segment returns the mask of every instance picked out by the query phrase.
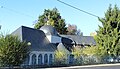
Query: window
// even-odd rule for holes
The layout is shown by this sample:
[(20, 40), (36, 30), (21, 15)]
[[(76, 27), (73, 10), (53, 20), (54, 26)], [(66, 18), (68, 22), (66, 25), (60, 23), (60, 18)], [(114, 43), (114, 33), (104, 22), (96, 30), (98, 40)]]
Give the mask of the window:
[(41, 65), (42, 63), (42, 55), (41, 53), (38, 57), (38, 64)]
[(35, 65), (36, 63), (36, 55), (34, 53), (32, 56), (32, 64)]
[(51, 53), (49, 56), (49, 64), (52, 64), (53, 58)]
[(48, 62), (48, 55), (46, 53), (44, 56), (44, 64), (47, 64)]

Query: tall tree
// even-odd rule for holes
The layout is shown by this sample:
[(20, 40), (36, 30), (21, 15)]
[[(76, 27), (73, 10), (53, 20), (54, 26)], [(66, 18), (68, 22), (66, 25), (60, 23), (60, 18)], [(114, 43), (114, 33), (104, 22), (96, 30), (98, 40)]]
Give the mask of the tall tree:
[(77, 26), (73, 24), (71, 25), (72, 24), (68, 24), (67, 30), (67, 34), (70, 35), (82, 35), (82, 31), (81, 33), (80, 29), (77, 29)]
[(102, 56), (104, 56), (105, 55), (114, 57), (120, 55), (120, 12), (119, 8), (115, 5), (113, 9), (111, 6), (112, 5), (110, 5), (106, 13), (105, 12), (105, 17), (103, 18), (98, 18), (99, 20), (102, 24), (102, 26), (99, 26), (99, 31), (98, 29), (97, 34), (96, 41), (99, 47), (101, 57)]
[(35, 25), (34, 28), (39, 29), (41, 26), (46, 25), (51, 25), (56, 28), (57, 31), (61, 34), (66, 34), (67, 30), (65, 29), (68, 29), (64, 26), (66, 26), (65, 21), (66, 20), (62, 18), (58, 10), (56, 9), (58, 8), (53, 8), (52, 10), (48, 9), (48, 10), (45, 9), (43, 14), (39, 16), (38, 21)]
[(13, 65), (13, 66), (22, 64), (24, 61), (26, 57), (27, 54), (28, 56), (28, 47), (27, 43), (23, 41), (23, 42), (20, 41), (17, 36), (9, 35), (3, 36), (5, 35), (1, 35), (0, 38), (0, 66)]

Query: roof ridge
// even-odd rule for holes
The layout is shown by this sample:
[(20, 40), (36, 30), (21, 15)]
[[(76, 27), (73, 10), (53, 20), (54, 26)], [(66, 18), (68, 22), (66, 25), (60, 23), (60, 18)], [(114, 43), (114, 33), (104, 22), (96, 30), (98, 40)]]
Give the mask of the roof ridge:
[(26, 28), (34, 30), (40, 31), (44, 32), (41, 30), (37, 29), (25, 26), (22, 25), (21, 28)]

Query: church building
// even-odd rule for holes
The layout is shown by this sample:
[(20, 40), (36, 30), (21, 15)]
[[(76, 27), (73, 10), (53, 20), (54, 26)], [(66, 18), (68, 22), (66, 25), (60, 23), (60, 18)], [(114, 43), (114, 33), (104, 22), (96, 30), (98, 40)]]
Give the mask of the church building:
[(55, 28), (49, 25), (45, 25), (43, 26), (39, 29), (36, 29), (23, 26), (20, 27), (11, 34), (16, 35), (20, 38), (21, 41), (25, 41), (29, 43), (30, 43), (29, 50), (30, 53), (27, 56), (25, 63), (27, 65), (42, 65), (46, 64), (48, 65), (53, 63), (54, 62), (55, 52), (57, 50), (63, 50), (68, 53), (68, 57), (66, 58), (70, 59), (68, 61), (69, 64), (71, 61), (70, 55), (71, 53), (71, 49), (77, 46), (95, 46), (96, 44), (96, 43), (93, 37), (92, 36), (88, 36), (72, 35), (64, 35), (58, 34), (58, 33)]

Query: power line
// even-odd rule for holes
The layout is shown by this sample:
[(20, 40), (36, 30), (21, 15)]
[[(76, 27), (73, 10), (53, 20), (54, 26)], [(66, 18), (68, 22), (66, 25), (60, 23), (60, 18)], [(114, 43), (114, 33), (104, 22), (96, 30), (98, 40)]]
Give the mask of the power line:
[(86, 11), (80, 9), (76, 7), (64, 2), (59, 0), (56, 0), (59, 2), (68, 6), (80, 11), (90, 15), (98, 18), (99, 16), (93, 14)]
[(0, 6), (0, 8), (2, 8), (15, 13), (26, 16), (31, 18), (35, 18), (34, 17), (24, 13), (16, 11), (12, 9), (2, 6)]

